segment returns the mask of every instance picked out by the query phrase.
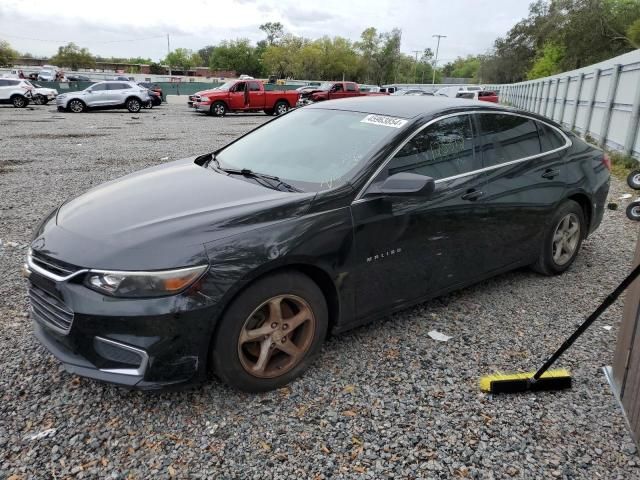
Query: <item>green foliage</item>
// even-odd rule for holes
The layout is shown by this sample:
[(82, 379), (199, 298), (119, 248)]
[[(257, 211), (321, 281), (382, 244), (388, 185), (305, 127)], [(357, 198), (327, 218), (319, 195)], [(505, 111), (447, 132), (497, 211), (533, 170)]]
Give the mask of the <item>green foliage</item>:
[(633, 23), (629, 26), (626, 32), (627, 37), (634, 48), (640, 48), (640, 18)]
[(224, 41), (217, 46), (206, 47), (203, 52), (203, 59), (208, 59), (209, 68), (213, 70), (228, 70), (237, 72), (239, 74), (247, 74), (253, 76), (259, 76), (262, 70), (260, 59), (251, 43), (249, 39), (236, 39), (238, 40)]
[(284, 29), (283, 25), (279, 22), (268, 22), (259, 26), (259, 27), (267, 36), (266, 41), (267, 45), (271, 46), (279, 42), (285, 35)]
[(149, 65), (151, 74), (165, 74), (165, 69), (159, 63), (155, 62), (151, 62)]
[[(530, 74), (535, 63), (545, 56), (545, 45), (552, 44), (562, 48), (564, 53), (557, 63), (557, 71), (566, 71), (586, 66), (628, 52), (637, 47), (639, 26), (634, 26), (640, 19), (640, 0), (537, 0), (531, 4), (528, 17), (515, 24), (504, 37), (496, 39), (492, 53), (482, 57), (480, 71), (485, 82), (508, 83), (525, 80)], [(549, 67), (548, 58), (541, 62)]]
[(63, 67), (68, 67), (74, 70), (81, 68), (95, 68), (95, 59), (87, 48), (81, 48), (73, 43), (69, 43), (65, 46), (60, 46), (56, 55), (50, 59), (52, 63)]
[(18, 57), (18, 52), (12, 48), (10, 44), (6, 41), (0, 41), (0, 66), (12, 66)]
[(536, 56), (533, 66), (528, 72), (527, 77), (530, 80), (544, 77), (556, 74), (562, 72), (561, 63), (565, 56), (565, 48), (561, 45), (549, 42), (544, 45), (542, 50), (538, 56)]
[(176, 68), (185, 71), (187, 71), (197, 66), (201, 66), (202, 60), (199, 55), (191, 50), (182, 48), (177, 48), (166, 56), (164, 62), (171, 68)]
[(456, 78), (468, 78), (478, 80), (478, 73), (480, 68), (481, 58), (478, 56), (470, 56), (464, 57), (459, 57), (452, 62), (446, 64), (442, 69), (444, 76)]

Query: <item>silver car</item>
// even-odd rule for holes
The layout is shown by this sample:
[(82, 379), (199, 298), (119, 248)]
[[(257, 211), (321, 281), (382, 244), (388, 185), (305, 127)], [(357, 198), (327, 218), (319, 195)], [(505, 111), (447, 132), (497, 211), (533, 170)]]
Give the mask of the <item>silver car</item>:
[(144, 105), (149, 103), (151, 100), (146, 89), (139, 86), (134, 82), (128, 81), (102, 81), (94, 84), (84, 90), (80, 91), (60, 94), (56, 98), (56, 103), (59, 111), (63, 111), (67, 110), (75, 113), (79, 113), (89, 109), (102, 109), (125, 108), (134, 113), (139, 112)]

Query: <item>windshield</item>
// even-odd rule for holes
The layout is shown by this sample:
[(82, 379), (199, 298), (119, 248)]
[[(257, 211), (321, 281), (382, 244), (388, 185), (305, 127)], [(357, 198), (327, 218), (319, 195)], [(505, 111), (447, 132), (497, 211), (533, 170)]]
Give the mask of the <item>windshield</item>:
[(228, 81), (230, 82), (225, 82), (225, 83), (219, 86), (214, 88), (214, 90), (221, 90), (228, 91), (231, 87), (237, 83), (236, 81)]
[(216, 157), (222, 168), (245, 169), (278, 177), (306, 191), (318, 191), (334, 188), (348, 182), (358, 170), (364, 167), (368, 158), (400, 130), (380, 123), (394, 120), (401, 128), (407, 121), (357, 112), (302, 108), (292, 112), (256, 130), (220, 151)]

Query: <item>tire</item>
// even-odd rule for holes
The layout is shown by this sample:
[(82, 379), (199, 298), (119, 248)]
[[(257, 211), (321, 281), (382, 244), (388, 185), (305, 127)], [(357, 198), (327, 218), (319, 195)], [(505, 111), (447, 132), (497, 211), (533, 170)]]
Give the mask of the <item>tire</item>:
[(85, 111), (86, 109), (86, 105), (81, 100), (77, 99), (73, 99), (67, 104), (67, 108), (73, 113), (81, 113)]
[(271, 116), (274, 114), (274, 110), (272, 109), (265, 109), (264, 112), (266, 115)]
[(281, 115), (285, 113), (290, 109), (289, 104), (285, 101), (282, 101), (282, 100), (275, 103), (274, 108), (273, 115), (277, 115), (275, 116)]
[(634, 201), (629, 204), (626, 209), (626, 213), (627, 217), (631, 220), (640, 221), (640, 201)]
[(142, 103), (136, 98), (128, 98), (125, 105), (128, 111), (132, 113), (137, 113), (141, 110), (142, 106)]
[(10, 98), (12, 103), (15, 108), (24, 108), (28, 106), (29, 104), (29, 99), (21, 95), (14, 95), (14, 96)]
[(35, 95), (33, 98), (33, 103), (36, 105), (43, 105), (47, 103), (47, 102), (43, 96), (41, 95)]
[[(251, 284), (234, 299), (220, 319), (219, 327), (212, 342), (211, 367), (218, 377), (229, 386), (242, 391), (254, 393), (268, 391), (282, 387), (301, 375), (310, 365), (318, 355), (327, 332), (328, 320), (327, 304), (321, 290), (309, 277), (294, 271), (285, 271), (264, 277)], [(295, 326), (289, 325), (296, 317), (296, 312), (302, 321)]]
[(226, 104), (225, 103), (220, 101), (215, 101), (210, 107), (210, 114), (214, 116), (221, 117), (222, 117), (226, 114), (227, 110)]
[(636, 190), (640, 190), (640, 169), (635, 169), (628, 174), (627, 179), (627, 183), (629, 187)]
[(152, 100), (153, 107), (154, 106), (160, 106), (162, 102), (163, 101), (159, 98), (161, 97), (154, 97)]
[(586, 224), (582, 207), (576, 202), (572, 200), (566, 200), (555, 212), (544, 236), (541, 252), (538, 259), (532, 266), (535, 271), (548, 276), (561, 274), (569, 268), (576, 258), (586, 234)]

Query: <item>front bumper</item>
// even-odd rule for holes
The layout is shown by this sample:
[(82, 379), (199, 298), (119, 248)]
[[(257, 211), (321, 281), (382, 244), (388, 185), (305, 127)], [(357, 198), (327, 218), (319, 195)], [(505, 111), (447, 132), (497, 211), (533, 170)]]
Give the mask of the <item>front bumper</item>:
[[(82, 285), (81, 276), (58, 282), (39, 273), (33, 266), (25, 265), (25, 274), (29, 280), (30, 311), (35, 335), (42, 345), (60, 361), (68, 372), (106, 382), (143, 389), (151, 389), (195, 383), (206, 379), (209, 342), (213, 331), (213, 321), (217, 315), (217, 307), (204, 304), (201, 292), (185, 292), (177, 296), (148, 299), (118, 299), (100, 294)], [(68, 329), (50, 321), (61, 307), (72, 314)], [(50, 300), (48, 304), (41, 301), (43, 297)]]
[(193, 107), (197, 112), (201, 112), (205, 113), (209, 112), (211, 104), (209, 103), (197, 102), (193, 102)]

